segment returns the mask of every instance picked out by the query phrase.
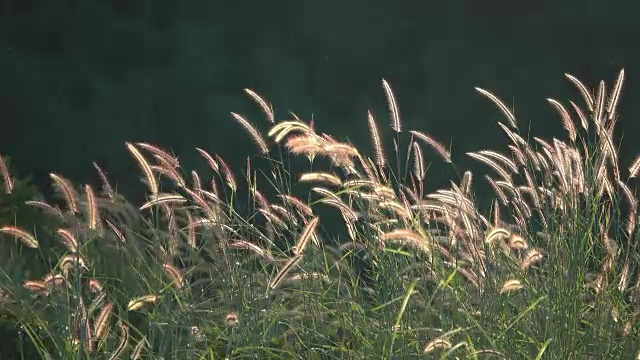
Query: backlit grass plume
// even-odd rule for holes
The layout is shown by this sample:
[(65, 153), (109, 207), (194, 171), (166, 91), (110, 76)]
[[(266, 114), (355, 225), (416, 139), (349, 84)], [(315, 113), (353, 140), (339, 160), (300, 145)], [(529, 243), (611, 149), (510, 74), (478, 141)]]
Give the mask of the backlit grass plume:
[[(176, 156), (155, 144), (128, 141), (124, 146), (140, 169), (147, 197), (143, 204), (132, 205), (113, 189), (105, 171), (94, 163), (102, 184), (77, 186), (57, 172), (50, 175), (59, 196), (55, 199), (31, 199), (26, 205), (40, 209), (60, 226), (51, 232), (61, 247), (46, 276), (0, 277), (0, 307), (18, 336), (27, 335), (30, 350), (43, 358), (185, 358), (411, 358), (426, 354), (450, 358), (631, 358), (637, 355), (639, 302), (637, 200), (634, 181), (640, 171), (640, 156), (628, 166), (621, 166), (614, 133), (625, 76), (623, 70), (610, 88), (602, 81), (592, 90), (572, 75), (565, 75), (580, 97), (571, 101), (547, 99), (567, 132), (548, 140), (523, 132), (518, 119), (498, 96), (482, 88), (475, 89), (505, 116), (495, 127), (510, 141), (505, 149), (482, 149), (465, 154), (486, 167), (486, 172), (478, 175), (453, 163), (452, 151), (431, 135), (403, 125), (398, 101), (388, 81), (382, 80), (394, 146), (390, 155), (372, 111), (362, 121), (370, 136), (371, 146), (363, 149), (324, 132), (294, 114), (282, 119), (270, 103), (251, 88), (244, 91), (266, 117), (264, 123), (234, 112), (230, 115), (257, 145), (258, 156), (249, 158), (246, 170), (236, 171), (211, 149), (196, 148), (208, 171), (184, 170)], [(12, 264), (27, 256), (42, 256), (38, 233), (9, 223), (0, 225), (0, 237), (13, 258), (0, 266), (9, 275)], [(436, 159), (460, 174), (444, 188), (430, 187), (429, 159)], [(481, 212), (474, 188), (474, 178), (489, 183), (491, 211)], [(15, 184), (4, 162), (0, 161), (5, 194), (15, 191)]]

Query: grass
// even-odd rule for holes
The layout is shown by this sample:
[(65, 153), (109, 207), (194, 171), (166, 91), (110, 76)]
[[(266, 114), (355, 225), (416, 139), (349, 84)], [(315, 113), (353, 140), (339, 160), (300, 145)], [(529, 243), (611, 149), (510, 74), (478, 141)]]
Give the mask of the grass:
[[(549, 98), (567, 131), (566, 140), (547, 140), (520, 133), (516, 117), (493, 93), (477, 88), (507, 119), (497, 124), (511, 142), (507, 150), (482, 150), (466, 154), (487, 166), (486, 180), (493, 190), (491, 211), (484, 215), (474, 196), (472, 172), (465, 171), (447, 188), (430, 190), (427, 186), (429, 159), (436, 155), (456, 171), (450, 152), (434, 138), (417, 130), (404, 130), (390, 83), (381, 82), (388, 102), (394, 152), (387, 154), (372, 113), (367, 119), (374, 155), (321, 132), (292, 113), (288, 121), (278, 121), (270, 104), (251, 89), (245, 91), (262, 111), (270, 128), (265, 137), (242, 114), (230, 114), (254, 141), (259, 153), (250, 158), (240, 180), (219, 156), (197, 149), (210, 169), (206, 175), (183, 169), (175, 156), (147, 142), (125, 144), (142, 171), (148, 202), (134, 206), (112, 189), (107, 175), (96, 165), (102, 183), (99, 189), (93, 185), (77, 186), (60, 174), (50, 174), (60, 198), (29, 200), (26, 205), (40, 209), (47, 225), (31, 232), (29, 225), (1, 224), (2, 245), (0, 318), (3, 324), (2, 357), (55, 359), (363, 359), (447, 358), (456, 359), (630, 359), (638, 356), (638, 308), (637, 203), (632, 181), (640, 170), (640, 157), (625, 171), (620, 168), (613, 136), (624, 75), (623, 70), (610, 90), (601, 82), (594, 93), (572, 75), (566, 75), (581, 95), (581, 102), (569, 102), (570, 107)], [(6, 194), (17, 191), (4, 161), (0, 167)], [(46, 271), (29, 270), (37, 264)]]

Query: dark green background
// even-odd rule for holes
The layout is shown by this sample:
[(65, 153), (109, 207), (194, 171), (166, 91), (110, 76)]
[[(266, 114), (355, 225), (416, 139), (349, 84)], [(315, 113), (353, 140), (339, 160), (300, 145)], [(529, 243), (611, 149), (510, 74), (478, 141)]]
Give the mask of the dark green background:
[[(602, 78), (611, 84), (620, 68), (626, 67), (628, 79), (622, 100), (619, 139), (623, 132), (622, 160), (627, 164), (636, 153), (640, 94), (639, 1), (506, 1), (298, 0), (294, 1), (130, 0), (0, 0), (0, 153), (11, 157), (21, 175), (33, 174), (40, 186), (48, 182), (48, 172), (57, 171), (77, 182), (96, 181), (91, 162), (96, 160), (122, 188), (140, 191), (139, 171), (123, 145), (124, 141), (147, 141), (171, 148), (189, 168), (199, 159), (193, 147), (201, 147), (220, 154), (238, 169), (255, 149), (248, 136), (229, 116), (230, 110), (245, 114), (264, 131), (269, 127), (241, 90), (250, 86), (271, 101), (282, 119), (291, 110), (307, 119), (314, 117), (318, 129), (369, 148), (366, 120), (366, 109), (373, 109), (389, 147), (392, 142), (380, 77), (389, 80), (397, 95), (405, 127), (422, 130), (450, 145), (460, 168), (472, 163), (463, 153), (487, 147), (503, 149), (506, 142), (495, 122), (504, 118), (491, 104), (473, 90), (476, 85), (492, 91), (513, 107), (524, 130), (531, 123), (533, 135), (565, 138), (558, 117), (545, 98), (581, 100), (562, 74), (568, 71), (591, 86)], [(444, 184), (443, 165), (432, 167), (430, 184)]]

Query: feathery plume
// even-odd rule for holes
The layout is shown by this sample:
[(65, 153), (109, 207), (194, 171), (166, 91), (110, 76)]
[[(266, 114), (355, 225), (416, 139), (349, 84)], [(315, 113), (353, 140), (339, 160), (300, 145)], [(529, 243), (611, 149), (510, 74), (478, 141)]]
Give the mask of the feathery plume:
[(382, 79), (382, 84), (387, 100), (390, 116), (391, 124), (391, 128), (398, 133), (401, 132), (401, 123), (399, 111), (397, 103), (395, 97), (391, 88), (388, 82), (384, 79)]

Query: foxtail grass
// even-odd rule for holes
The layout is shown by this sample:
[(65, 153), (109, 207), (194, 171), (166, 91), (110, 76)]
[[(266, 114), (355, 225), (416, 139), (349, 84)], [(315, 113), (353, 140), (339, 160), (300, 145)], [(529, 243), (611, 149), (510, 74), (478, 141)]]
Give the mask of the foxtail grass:
[[(0, 238), (13, 250), (11, 259), (0, 267), (7, 276), (0, 277), (0, 306), (23, 338), (14, 341), (48, 359), (174, 358), (179, 359), (249, 358), (411, 358), (415, 357), (537, 359), (632, 358), (638, 355), (638, 214), (634, 180), (640, 170), (640, 156), (628, 167), (620, 165), (614, 133), (625, 75), (622, 70), (610, 89), (601, 81), (594, 93), (572, 74), (566, 76), (582, 99), (568, 102), (548, 98), (567, 133), (548, 140), (521, 131), (518, 119), (499, 97), (481, 87), (475, 89), (505, 116), (495, 127), (510, 141), (506, 149), (483, 149), (465, 154), (488, 169), (479, 177), (490, 185), (491, 211), (483, 214), (474, 191), (475, 174), (454, 163), (452, 153), (436, 138), (419, 130), (404, 129), (399, 103), (388, 81), (381, 80), (389, 111), (389, 125), (394, 132), (393, 155), (388, 153), (372, 111), (366, 117), (372, 152), (318, 130), (316, 125), (292, 114), (282, 120), (269, 102), (251, 88), (244, 91), (266, 119), (260, 123), (233, 111), (230, 118), (242, 127), (258, 148), (258, 154), (248, 159), (243, 180), (218, 154), (197, 147), (209, 173), (184, 170), (176, 156), (154, 144), (130, 141), (124, 145), (141, 170), (147, 201), (134, 206), (112, 188), (107, 173), (94, 163), (102, 185), (77, 186), (56, 172), (50, 175), (59, 196), (55, 199), (29, 199), (25, 205), (39, 209), (57, 225), (49, 231), (60, 243), (48, 273), (17, 280), (12, 267), (27, 256), (42, 257), (41, 234), (13, 224), (0, 224)], [(434, 158), (460, 173), (445, 189), (429, 187), (429, 159)], [(0, 160), (0, 170), (6, 195), (17, 189), (7, 166)]]

